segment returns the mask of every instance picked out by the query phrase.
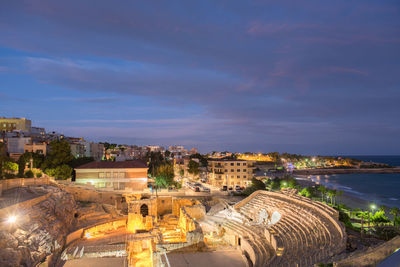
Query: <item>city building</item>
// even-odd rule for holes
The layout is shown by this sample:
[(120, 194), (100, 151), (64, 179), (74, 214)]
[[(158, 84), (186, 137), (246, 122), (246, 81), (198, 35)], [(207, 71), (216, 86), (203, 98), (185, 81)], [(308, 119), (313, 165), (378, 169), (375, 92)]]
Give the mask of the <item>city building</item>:
[(30, 132), (31, 130), (31, 120), (29, 120), (25, 118), (10, 118), (0, 117), (0, 131), (4, 131), (9, 132), (16, 130), (18, 130), (26, 132)]
[(46, 155), (47, 153), (47, 143), (45, 142), (41, 142), (43, 143), (37, 143), (25, 144), (24, 147), (24, 152), (30, 152), (37, 153), (42, 155)]
[(75, 182), (82, 184), (91, 184), (98, 188), (105, 188), (117, 190), (126, 190), (139, 191), (147, 188), (147, 180), (148, 182), (147, 174), (148, 168), (145, 162), (138, 160), (132, 160), (130, 161), (116, 162), (104, 161), (87, 163), (75, 169), (76, 175)]
[(208, 159), (208, 165), (209, 169), (208, 176), (209, 183), (215, 186), (220, 187), (225, 186), (232, 187), (236, 186), (245, 187), (249, 185), (253, 176), (253, 171), (254, 167), (252, 162), (250, 161), (234, 159)]
[(99, 161), (103, 159), (105, 151), (105, 149), (104, 145), (99, 143), (95, 143), (91, 142), (90, 145), (90, 156), (94, 158), (96, 160), (94, 161)]
[(164, 147), (155, 145), (148, 145), (146, 148), (151, 152), (162, 152), (164, 151)]
[(32, 141), (31, 137), (27, 137), (21, 134), (21, 135), (6, 138), (7, 148), (7, 152), (9, 153), (10, 157), (14, 159), (14, 160), (18, 160), (21, 155), (25, 152), (24, 147), (26, 144), (30, 144)]
[(72, 142), (74, 143), (70, 143), (71, 153), (75, 158), (80, 158), (85, 157), (85, 145), (79, 142)]

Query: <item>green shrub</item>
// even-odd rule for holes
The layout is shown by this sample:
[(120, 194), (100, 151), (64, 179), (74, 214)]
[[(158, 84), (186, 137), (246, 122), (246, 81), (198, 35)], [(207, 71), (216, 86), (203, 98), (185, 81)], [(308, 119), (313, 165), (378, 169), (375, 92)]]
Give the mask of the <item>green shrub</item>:
[(34, 176), (34, 174), (32, 170), (29, 170), (25, 172), (24, 177), (29, 178), (33, 178)]
[(42, 172), (37, 172), (36, 174), (36, 178), (41, 178), (43, 176)]

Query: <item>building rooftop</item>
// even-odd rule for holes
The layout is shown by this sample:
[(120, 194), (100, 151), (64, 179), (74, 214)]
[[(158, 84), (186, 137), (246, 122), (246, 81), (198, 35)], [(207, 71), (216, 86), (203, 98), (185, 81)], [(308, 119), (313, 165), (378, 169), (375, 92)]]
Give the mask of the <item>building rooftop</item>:
[(208, 161), (240, 161), (242, 162), (247, 160), (242, 159), (238, 159), (222, 158), (208, 158)]
[(123, 168), (148, 168), (147, 164), (143, 161), (139, 160), (129, 160), (127, 161), (113, 162), (109, 161), (91, 162), (80, 166), (75, 169), (102, 169)]

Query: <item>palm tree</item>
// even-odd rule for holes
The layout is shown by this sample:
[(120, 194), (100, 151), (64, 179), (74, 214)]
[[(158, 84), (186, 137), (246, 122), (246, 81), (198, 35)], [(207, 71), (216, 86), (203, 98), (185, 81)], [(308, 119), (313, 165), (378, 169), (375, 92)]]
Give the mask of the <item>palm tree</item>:
[(398, 220), (396, 220), (400, 212), (400, 209), (398, 207), (394, 207), (390, 209), (390, 213), (392, 214), (394, 218), (393, 219), (393, 225), (396, 225), (396, 221)]
[(332, 206), (333, 204), (333, 198), (334, 194), (333, 190), (327, 190), (327, 196), (329, 197), (331, 204)]
[(342, 196), (344, 192), (345, 191), (337, 191), (337, 196)]
[(322, 197), (322, 201), (324, 201), (324, 198), (325, 194), (327, 191), (326, 187), (325, 187), (322, 185), (320, 185), (317, 190), (321, 192)]

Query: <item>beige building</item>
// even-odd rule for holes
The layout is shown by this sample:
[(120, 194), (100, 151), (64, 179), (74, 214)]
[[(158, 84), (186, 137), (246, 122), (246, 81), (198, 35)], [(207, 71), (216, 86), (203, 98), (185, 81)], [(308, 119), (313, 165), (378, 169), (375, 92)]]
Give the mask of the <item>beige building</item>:
[(0, 131), (3, 131), (10, 132), (14, 130), (20, 130), (26, 132), (30, 132), (31, 130), (31, 120), (29, 120), (25, 118), (8, 118), (0, 117)]
[(140, 191), (147, 188), (147, 184), (148, 180), (147, 175), (148, 167), (145, 162), (138, 160), (129, 160), (131, 161), (115, 162), (104, 161), (98, 162), (91, 162), (78, 167), (75, 170), (76, 174), (75, 183), (90, 184), (98, 188), (107, 188), (117, 190), (125, 190)]
[(25, 144), (24, 147), (24, 151), (27, 152), (31, 152), (40, 154), (45, 155), (47, 154), (47, 143), (45, 142), (41, 142), (43, 143), (39, 143)]
[(253, 171), (254, 167), (251, 161), (242, 160), (224, 159), (208, 159), (208, 165), (209, 171), (208, 176), (209, 182), (213, 185), (219, 187), (225, 186), (232, 187), (237, 186), (245, 187), (249, 185), (253, 176)]

